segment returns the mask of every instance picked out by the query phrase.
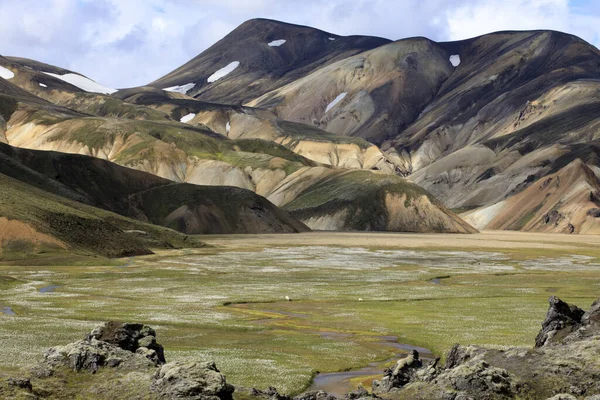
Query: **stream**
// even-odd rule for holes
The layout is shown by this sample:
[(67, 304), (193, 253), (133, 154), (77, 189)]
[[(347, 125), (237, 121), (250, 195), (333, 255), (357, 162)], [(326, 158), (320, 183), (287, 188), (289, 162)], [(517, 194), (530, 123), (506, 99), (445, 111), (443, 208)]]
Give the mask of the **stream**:
[(415, 346), (399, 343), (396, 336), (379, 336), (382, 344), (393, 347), (399, 350), (394, 356), (386, 360), (369, 363), (367, 366), (358, 369), (347, 371), (320, 373), (315, 376), (312, 384), (307, 391), (324, 391), (340, 398), (344, 398), (345, 394), (355, 389), (350, 381), (352, 378), (367, 378), (375, 376), (382, 378), (384, 370), (388, 364), (406, 356), (410, 352), (414, 350), (418, 351), (421, 359), (427, 361), (435, 358), (431, 352), (427, 349)]
[(16, 314), (12, 309), (11, 307), (5, 306), (0, 306), (0, 313), (3, 313), (7, 315), (16, 315)]
[[(401, 358), (403, 358), (414, 350), (418, 351), (421, 359), (425, 362), (436, 358), (431, 351), (425, 348), (399, 343), (397, 336), (378, 336), (376, 337), (381, 345), (391, 347), (396, 350), (391, 358), (370, 363), (364, 367), (347, 371), (318, 373), (313, 379), (311, 386), (306, 391), (324, 391), (340, 398), (344, 398), (345, 394), (355, 389), (354, 385), (350, 381), (355, 378), (362, 378), (367, 379), (376, 375), (379, 379), (383, 377), (383, 372), (389, 363), (394, 363)], [(341, 339), (347, 339), (357, 336), (352, 333), (348, 333), (332, 331), (320, 331), (306, 330), (307, 333), (315, 333), (332, 340)], [(304, 319), (309, 315), (277, 310), (272, 310), (260, 309), (261, 312), (275, 314), (288, 317)], [(273, 317), (251, 321), (256, 324), (265, 324), (273, 321)], [(237, 305), (238, 308), (248, 308), (247, 305)], [(448, 277), (440, 277), (435, 279), (444, 279)]]
[(51, 293), (55, 291), (55, 290), (61, 286), (58, 285), (51, 285), (49, 286), (43, 287), (39, 289), (39, 292), (42, 293)]

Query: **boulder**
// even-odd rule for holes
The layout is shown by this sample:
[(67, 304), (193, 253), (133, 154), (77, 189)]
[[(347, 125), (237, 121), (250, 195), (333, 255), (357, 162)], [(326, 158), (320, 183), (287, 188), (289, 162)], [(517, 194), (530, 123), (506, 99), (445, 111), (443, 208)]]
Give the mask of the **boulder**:
[(258, 389), (252, 388), (250, 392), (251, 396), (255, 398), (259, 398), (271, 400), (291, 400), (291, 397), (287, 395), (281, 394), (278, 391), (275, 387), (270, 387), (265, 391)]
[(338, 399), (334, 396), (323, 391), (311, 391), (304, 393), (293, 398), (293, 400), (336, 400)]
[(385, 393), (390, 391), (395, 388), (401, 388), (410, 382), (418, 369), (422, 368), (423, 364), (419, 357), (419, 353), (414, 349), (411, 354), (404, 358), (399, 360), (394, 368), (386, 369), (384, 372), (384, 378), (380, 381), (373, 381), (373, 392)]
[(559, 342), (571, 333), (575, 331), (580, 325), (585, 312), (577, 306), (572, 306), (561, 300), (557, 296), (552, 296), (549, 300), (550, 307), (547, 313), (541, 329), (536, 338), (535, 347), (540, 347)]
[(160, 398), (167, 399), (206, 400), (232, 400), (232, 394), (234, 391), (234, 387), (226, 382), (226, 378), (217, 368), (213, 362), (171, 362), (160, 367), (153, 377), (152, 389), (158, 394)]
[[(144, 348), (139, 352), (145, 355), (156, 359), (158, 363), (163, 364), (166, 362), (164, 354), (164, 347), (156, 342), (156, 334), (155, 330), (146, 325), (134, 323), (124, 323), (112, 321), (97, 327), (86, 337), (89, 339), (93, 338), (119, 347), (130, 352), (136, 352), (139, 348)], [(153, 353), (147, 350), (151, 350), (155, 353)]]
[(82, 371), (97, 372), (100, 367), (127, 367), (133, 369), (144, 369), (157, 365), (157, 363), (141, 355), (129, 351), (108, 343), (91, 338), (79, 341), (62, 346), (58, 346), (50, 349), (45, 353), (44, 358), (45, 364), (52, 368), (61, 367), (66, 367), (77, 372)]

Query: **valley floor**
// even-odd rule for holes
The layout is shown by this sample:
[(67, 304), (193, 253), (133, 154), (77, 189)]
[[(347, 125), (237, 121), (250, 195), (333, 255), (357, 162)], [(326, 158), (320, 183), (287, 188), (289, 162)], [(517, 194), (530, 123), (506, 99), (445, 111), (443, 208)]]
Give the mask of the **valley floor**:
[[(203, 249), (160, 252), (156, 255), (126, 259), (107, 266), (32, 266), (0, 265), (0, 373), (26, 367), (40, 357), (46, 348), (78, 339), (102, 320), (140, 321), (157, 328), (159, 341), (165, 346), (167, 361), (194, 359), (214, 360), (232, 384), (262, 388), (275, 385), (281, 392), (296, 393), (308, 387), (315, 373), (364, 367), (373, 361), (386, 360), (399, 352), (397, 342), (427, 348), (440, 357), (455, 343), (484, 345), (494, 347), (531, 346), (546, 312), (548, 296), (555, 295), (586, 308), (598, 295), (600, 287), (600, 236), (537, 234), (510, 232), (485, 232), (475, 235), (455, 235), (322, 232), (290, 235), (236, 235), (200, 237), (211, 246)], [(374, 377), (356, 376), (351, 384), (366, 383)]]

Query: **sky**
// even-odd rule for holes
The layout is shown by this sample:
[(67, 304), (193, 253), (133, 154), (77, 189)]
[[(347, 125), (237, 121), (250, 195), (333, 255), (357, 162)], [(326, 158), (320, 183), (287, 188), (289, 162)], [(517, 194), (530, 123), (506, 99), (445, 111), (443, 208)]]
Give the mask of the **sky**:
[(393, 40), (416, 36), (424, 36), (437, 41), (459, 40), (500, 30), (552, 29), (574, 34), (600, 48), (600, 1), (596, 0), (0, 0), (0, 54), (30, 58), (62, 67), (81, 73), (107, 86), (118, 88), (142, 85), (155, 80), (188, 61), (223, 37), (243, 22), (252, 18), (267, 18), (315, 27), (339, 35), (361, 34), (385, 37)]

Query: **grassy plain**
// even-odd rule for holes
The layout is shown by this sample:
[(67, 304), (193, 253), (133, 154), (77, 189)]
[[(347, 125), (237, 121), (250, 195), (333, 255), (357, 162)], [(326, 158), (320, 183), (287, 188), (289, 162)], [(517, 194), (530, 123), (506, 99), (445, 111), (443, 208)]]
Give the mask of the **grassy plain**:
[[(317, 371), (337, 371), (364, 366), (375, 360), (386, 360), (399, 351), (385, 341), (392, 335), (400, 342), (424, 347), (441, 356), (456, 342), (501, 347), (516, 345), (531, 346), (546, 311), (548, 296), (555, 295), (585, 308), (600, 295), (600, 237), (491, 232), (474, 235), (448, 235), (326, 232), (290, 235), (236, 235), (199, 237), (212, 247), (190, 250), (164, 251), (152, 256), (130, 258), (109, 266), (0, 266), (0, 310), (9, 307), (15, 315), (0, 314), (0, 373), (29, 366), (46, 348), (81, 338), (99, 322), (111, 320), (140, 321), (156, 327), (168, 361), (199, 358), (214, 360), (232, 384), (263, 388), (273, 385), (283, 392), (296, 393), (306, 388)], [(55, 285), (56, 290), (44, 293), (39, 289)]]

